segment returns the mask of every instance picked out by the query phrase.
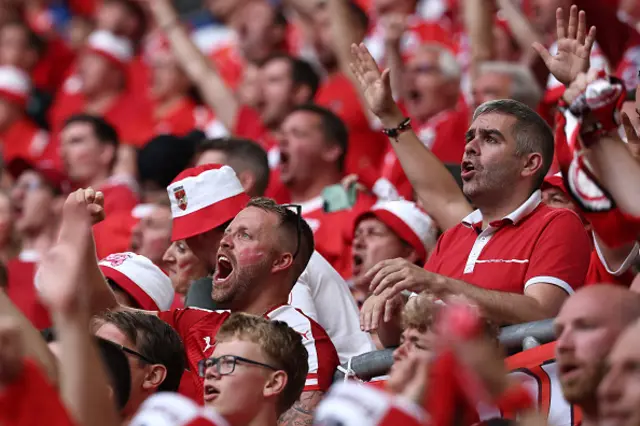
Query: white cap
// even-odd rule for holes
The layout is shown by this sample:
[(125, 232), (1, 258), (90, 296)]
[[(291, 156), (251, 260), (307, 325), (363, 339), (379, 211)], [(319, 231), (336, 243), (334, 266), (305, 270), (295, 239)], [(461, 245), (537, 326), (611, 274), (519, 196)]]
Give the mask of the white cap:
[(131, 421), (130, 426), (145, 426), (149, 425), (160, 426), (228, 426), (227, 421), (213, 409), (200, 407), (195, 402), (188, 398), (179, 394), (167, 392), (162, 392), (153, 395), (145, 401)]
[(0, 96), (8, 99), (13, 102), (17, 103), (24, 107), (25, 106), (31, 91), (31, 81), (27, 73), (20, 69), (12, 66), (0, 66)]
[(127, 65), (133, 58), (133, 48), (131, 42), (126, 38), (117, 36), (110, 32), (102, 30), (95, 31), (89, 36), (86, 47), (91, 51), (95, 52), (120, 65)]
[(164, 311), (169, 309), (173, 302), (175, 293), (170, 278), (157, 266), (150, 260), (144, 256), (129, 252), (110, 255), (100, 261), (99, 266), (105, 277), (110, 279), (135, 300), (142, 309), (153, 311)]
[(392, 201), (380, 201), (373, 206), (369, 211), (362, 214), (356, 219), (356, 227), (360, 220), (367, 215), (372, 215), (389, 227), (402, 239), (407, 242), (415, 249), (422, 260), (426, 260), (427, 253), (435, 246), (437, 233), (437, 229), (431, 217), (428, 215), (413, 202), (402, 200), (396, 200)]

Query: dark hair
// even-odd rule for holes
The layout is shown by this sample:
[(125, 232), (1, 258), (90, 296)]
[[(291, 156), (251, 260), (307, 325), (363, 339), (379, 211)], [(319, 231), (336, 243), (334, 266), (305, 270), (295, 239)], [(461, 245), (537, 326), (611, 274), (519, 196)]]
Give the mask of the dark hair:
[(264, 67), (269, 63), (276, 60), (283, 60), (288, 62), (291, 68), (291, 76), (294, 86), (308, 86), (311, 90), (310, 98), (306, 101), (310, 102), (315, 96), (320, 83), (320, 77), (311, 64), (308, 62), (290, 55), (283, 53), (277, 53), (270, 56), (261, 63), (259, 67)]
[(13, 26), (19, 27), (26, 33), (27, 37), (27, 41), (29, 48), (34, 49), (37, 53), (40, 58), (46, 53), (47, 49), (47, 42), (28, 26), (25, 22), (17, 20), (12, 20), (5, 23), (0, 29), (2, 30), (8, 27)]
[(139, 150), (137, 159), (139, 182), (143, 184), (151, 182), (160, 189), (165, 189), (175, 178), (178, 174), (188, 167), (193, 157), (198, 139), (191, 135), (180, 137), (168, 134), (156, 136), (152, 139), (143, 147)]
[(91, 126), (95, 136), (99, 143), (105, 145), (111, 145), (114, 149), (114, 154), (110, 165), (109, 166), (111, 170), (117, 161), (119, 141), (118, 132), (111, 124), (101, 117), (99, 116), (88, 114), (80, 113), (72, 115), (65, 120), (64, 128), (74, 124), (87, 124)]
[(315, 104), (305, 104), (294, 107), (291, 113), (302, 111), (312, 113), (320, 117), (321, 121), (320, 126), (326, 142), (339, 146), (342, 150), (342, 154), (338, 159), (337, 164), (340, 171), (344, 171), (345, 160), (348, 147), (348, 129), (342, 120), (335, 114), (331, 111)]
[[(305, 269), (315, 249), (313, 232), (306, 221), (294, 211), (287, 207), (277, 203), (272, 199), (264, 197), (257, 197), (250, 200), (246, 207), (255, 207), (274, 214), (278, 216), (279, 220), (279, 229), (283, 230), (282, 240), (285, 250), (289, 250), (293, 254), (297, 250), (298, 253), (293, 263), (291, 287), (295, 284), (302, 273)], [(298, 232), (300, 232), (299, 247), (296, 247), (298, 243)]]
[(513, 117), (517, 120), (511, 130), (516, 144), (516, 155), (520, 156), (533, 153), (540, 153), (542, 157), (542, 165), (535, 178), (532, 190), (538, 189), (541, 185), (550, 167), (554, 157), (554, 134), (550, 127), (543, 118), (530, 108), (521, 102), (509, 99), (502, 99), (487, 102), (479, 106), (475, 111), (472, 120), (484, 114), (493, 113), (508, 115)]
[(6, 289), (8, 286), (8, 271), (6, 266), (4, 262), (0, 262), (0, 289)]
[(276, 6), (274, 10), (273, 20), (273, 24), (280, 27), (287, 27), (288, 23), (284, 9), (282, 6)]
[(177, 332), (165, 322), (155, 316), (136, 311), (107, 311), (96, 318), (94, 324), (94, 330), (106, 323), (112, 324), (120, 330), (135, 347), (136, 351), (159, 364), (165, 366), (167, 373), (165, 379), (159, 387), (157, 391), (177, 391), (186, 365), (183, 345)]
[(267, 154), (265, 150), (257, 143), (251, 140), (231, 137), (207, 139), (201, 141), (196, 150), (198, 157), (208, 151), (220, 151), (227, 157), (226, 161), (234, 170), (238, 174), (245, 171), (249, 171), (254, 174), (256, 182), (251, 195), (260, 196), (264, 194), (268, 185), (270, 172)]
[(137, 1), (125, 0), (108, 0), (104, 3), (111, 3), (118, 4), (127, 10), (127, 12), (134, 16), (138, 23), (138, 27), (136, 31), (133, 35), (133, 39), (132, 42), (136, 44), (140, 42), (142, 38), (147, 31), (147, 17), (145, 12), (141, 5)]
[(366, 31), (369, 26), (369, 18), (365, 10), (354, 0), (350, 0), (348, 3), (348, 7), (351, 14), (354, 19), (361, 25), (363, 30)]

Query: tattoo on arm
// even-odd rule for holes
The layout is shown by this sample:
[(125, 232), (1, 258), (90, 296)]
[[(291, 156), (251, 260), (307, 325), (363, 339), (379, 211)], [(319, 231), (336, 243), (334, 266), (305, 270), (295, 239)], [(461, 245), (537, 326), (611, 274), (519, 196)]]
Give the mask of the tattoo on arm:
[(298, 401), (297, 400), (291, 408), (280, 416), (278, 423), (279, 426), (311, 426), (313, 423), (313, 417), (316, 407), (322, 399), (324, 392), (318, 391), (308, 391), (302, 393)]

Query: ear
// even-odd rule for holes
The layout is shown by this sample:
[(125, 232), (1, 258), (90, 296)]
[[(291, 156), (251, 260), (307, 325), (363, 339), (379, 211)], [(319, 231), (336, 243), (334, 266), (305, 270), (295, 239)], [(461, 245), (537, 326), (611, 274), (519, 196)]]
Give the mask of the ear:
[(104, 144), (101, 151), (100, 155), (100, 159), (103, 164), (108, 165), (112, 163), (116, 158), (116, 149), (113, 145), (105, 144)]
[(263, 396), (266, 398), (272, 397), (276, 397), (283, 393), (287, 383), (288, 383), (288, 379), (287, 374), (283, 371), (277, 371), (270, 374), (270, 378), (265, 384), (263, 390)]
[(419, 257), (416, 250), (409, 246), (407, 246), (405, 250), (406, 250), (406, 254), (403, 257), (410, 262), (415, 264), (419, 259)]
[(254, 174), (249, 171), (244, 171), (238, 174), (238, 178), (244, 190), (247, 194), (251, 194), (254, 187), (256, 183), (256, 178)]
[(343, 153), (343, 149), (337, 145), (333, 144), (325, 144), (327, 145), (323, 150), (321, 157), (324, 161), (328, 163), (335, 164)]
[(271, 270), (273, 274), (283, 272), (287, 270), (292, 266), (294, 261), (293, 257), (293, 253), (288, 252), (284, 252), (277, 257), (273, 262)]
[(310, 101), (312, 96), (311, 88), (305, 84), (300, 84), (295, 87), (294, 86), (293, 102), (295, 105), (304, 104)]
[(543, 161), (541, 153), (532, 153), (523, 157), (523, 169), (521, 172), (521, 176), (526, 177), (530, 177), (535, 175), (539, 172), (543, 165)]
[(159, 364), (155, 364), (150, 366), (142, 384), (143, 389), (148, 390), (155, 391), (165, 380), (167, 375), (167, 371), (165, 366)]

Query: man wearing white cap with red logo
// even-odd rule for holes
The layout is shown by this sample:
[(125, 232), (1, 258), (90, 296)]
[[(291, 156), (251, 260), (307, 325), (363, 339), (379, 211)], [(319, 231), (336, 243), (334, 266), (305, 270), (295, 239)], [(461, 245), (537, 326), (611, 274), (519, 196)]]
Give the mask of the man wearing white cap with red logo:
[(356, 218), (355, 225), (354, 239), (352, 248), (353, 266), (353, 277), (352, 290), (356, 295), (358, 300), (364, 300), (368, 295), (368, 282), (359, 286), (361, 279), (368, 270), (382, 260), (397, 258), (404, 258), (418, 265), (423, 265), (426, 261), (429, 253), (435, 248), (438, 230), (432, 219), (413, 202), (402, 200), (382, 201), (377, 203), (368, 211)]
[(134, 253), (127, 252), (111, 254), (99, 262), (100, 269), (110, 285), (120, 305), (151, 311), (161, 311), (170, 309), (174, 296), (174, 292), (171, 281), (165, 273), (148, 258)]
[[(186, 170), (178, 176), (168, 188), (169, 196), (171, 200), (173, 221), (172, 241), (186, 240), (188, 246), (201, 261), (205, 262), (212, 273), (215, 268), (218, 249), (226, 226), (245, 205), (249, 198), (232, 168), (226, 166), (204, 165)], [(332, 266), (318, 253), (314, 252), (306, 268), (302, 273), (289, 297), (289, 304), (299, 309), (322, 326), (330, 337), (337, 350), (341, 362), (346, 362), (352, 357), (373, 350), (374, 346), (368, 334), (361, 331), (356, 304), (346, 283)]]
[(84, 49), (79, 57), (77, 65), (77, 75), (70, 77), (52, 107), (51, 114), (51, 123), (54, 135), (58, 133), (67, 118), (74, 114), (84, 112), (103, 116), (109, 122), (117, 128), (121, 140), (126, 141), (128, 136), (134, 131), (133, 126), (140, 113), (135, 102), (132, 102), (127, 86), (127, 78), (128, 68), (133, 56), (133, 47), (129, 40), (106, 31), (99, 30), (91, 34)]
[(2, 155), (6, 164), (17, 157), (33, 161), (40, 160), (49, 142), (49, 137), (47, 132), (37, 127), (25, 114), (26, 105), (31, 92), (31, 82), (29, 77), (23, 70), (10, 66), (0, 66), (0, 141), (2, 145)]

